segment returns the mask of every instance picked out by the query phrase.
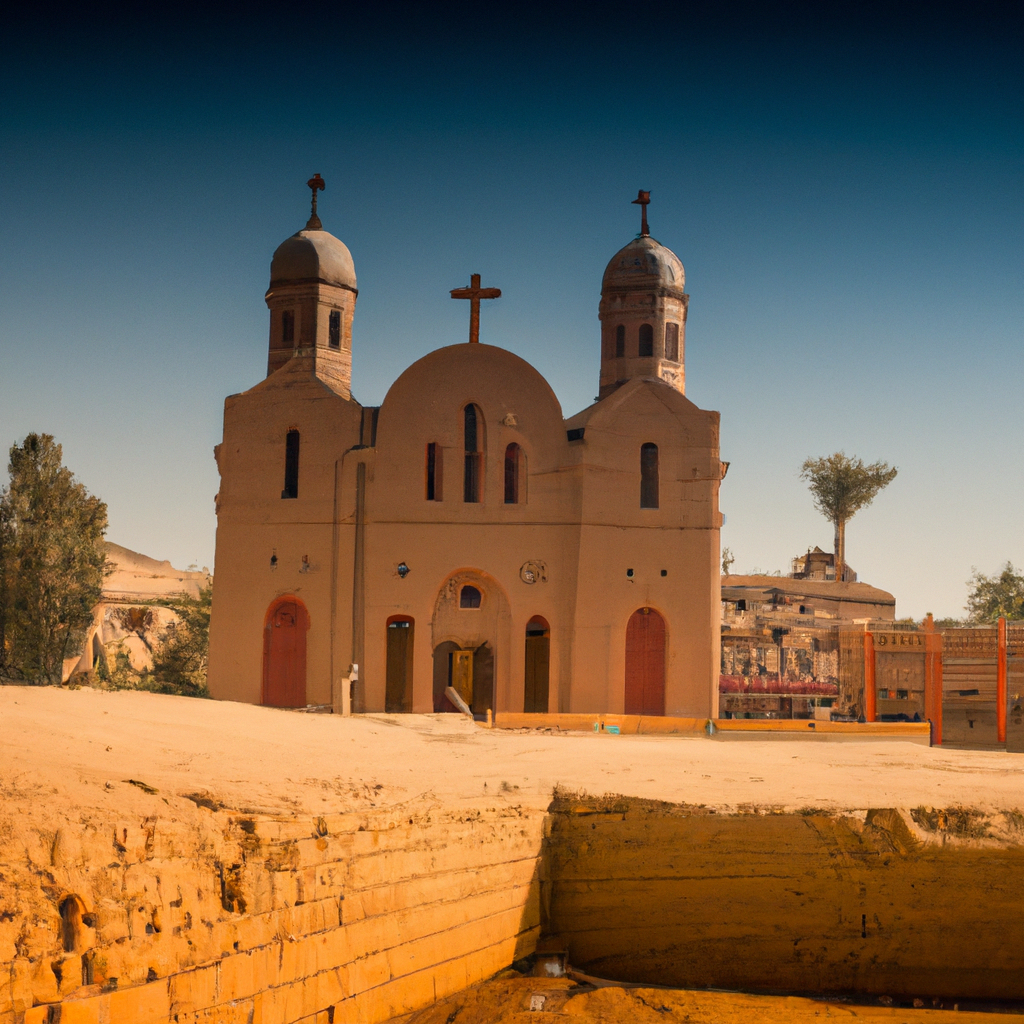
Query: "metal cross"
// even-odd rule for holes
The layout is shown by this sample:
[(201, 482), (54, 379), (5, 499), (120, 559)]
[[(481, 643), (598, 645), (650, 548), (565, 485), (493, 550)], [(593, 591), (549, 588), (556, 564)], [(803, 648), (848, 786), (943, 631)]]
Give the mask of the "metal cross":
[(322, 224), (317, 214), (317, 190), (325, 190), (325, 182), (318, 171), (306, 184), (312, 191), (311, 216), (306, 226), (306, 230), (322, 230)]
[(471, 274), (471, 287), (454, 289), (450, 292), (452, 299), (469, 299), (471, 303), (470, 332), (469, 343), (479, 343), (480, 305), (480, 299), (493, 299), (502, 296), (499, 288), (480, 288), (481, 274)]
[(650, 202), (650, 191), (639, 190), (637, 199), (631, 202), (635, 205), (641, 205), (642, 211), (642, 215), (641, 236), (650, 236), (647, 217), (647, 207)]

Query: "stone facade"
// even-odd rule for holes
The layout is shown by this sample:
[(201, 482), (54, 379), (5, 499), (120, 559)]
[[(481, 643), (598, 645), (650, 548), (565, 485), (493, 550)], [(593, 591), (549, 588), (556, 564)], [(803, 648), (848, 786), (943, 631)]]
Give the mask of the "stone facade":
[(545, 378), (515, 353), (486, 344), (456, 344), (428, 353), (398, 377), (379, 408), (362, 407), (351, 394), (351, 329), (358, 287), (349, 250), (326, 231), (306, 227), (275, 253), (267, 302), (271, 312), (268, 378), (225, 402), (223, 442), (216, 449), (222, 484), (218, 497), (217, 578), (211, 629), (209, 688), (217, 698), (285, 706), (330, 705), (350, 679), (355, 710), (427, 712), (452, 709), (444, 690), (461, 679), (472, 711), (624, 712), (704, 716), (716, 713), (720, 609), (718, 492), (721, 476), (718, 414), (699, 409), (684, 396), (685, 274), (677, 256), (645, 234), (623, 248), (610, 262), (601, 297), (600, 401), (567, 419)]

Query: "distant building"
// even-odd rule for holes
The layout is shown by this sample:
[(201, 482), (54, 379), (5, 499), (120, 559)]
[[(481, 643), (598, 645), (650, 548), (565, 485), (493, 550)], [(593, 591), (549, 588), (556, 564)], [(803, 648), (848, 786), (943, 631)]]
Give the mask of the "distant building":
[[(720, 689), (720, 707), (722, 716), (800, 718), (829, 717), (833, 711), (844, 716), (859, 713), (855, 697), (847, 695), (842, 668), (843, 637), (851, 631), (862, 633), (869, 624), (890, 625), (895, 619), (894, 595), (860, 582), (837, 582), (824, 577), (825, 561), (813, 552), (794, 560), (795, 571), (810, 570), (810, 575), (798, 578), (767, 575), (729, 575), (722, 577), (722, 633)], [(833, 557), (816, 549), (819, 556)]]
[(892, 594), (864, 583), (854, 582), (837, 583), (833, 580), (813, 577), (799, 578), (764, 575), (733, 575), (722, 576), (723, 625), (744, 625), (759, 617), (783, 625), (788, 624), (817, 625), (823, 620), (839, 620), (852, 621), (857, 619), (894, 620), (896, 601)]
[[(823, 580), (835, 580), (835, 556), (833, 552), (826, 552), (816, 545), (813, 550), (809, 549), (806, 554), (795, 557), (792, 561), (792, 570), (789, 578), (800, 579)], [(847, 563), (844, 567), (843, 576), (843, 582), (857, 582), (857, 574)]]

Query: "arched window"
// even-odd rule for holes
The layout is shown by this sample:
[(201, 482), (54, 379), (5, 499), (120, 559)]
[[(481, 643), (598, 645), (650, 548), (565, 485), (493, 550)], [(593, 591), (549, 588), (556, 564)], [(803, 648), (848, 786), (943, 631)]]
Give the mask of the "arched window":
[(465, 609), (476, 609), (480, 608), (482, 595), (478, 588), (471, 585), (466, 585), (461, 588), (460, 597), (460, 608)]
[(665, 326), (665, 358), (670, 361), (679, 362), (679, 326), (677, 323), (669, 322)]
[(426, 446), (426, 501), (442, 501), (443, 451), (442, 446), (434, 442), (429, 442)]
[(511, 443), (506, 447), (504, 465), (504, 504), (517, 504), (520, 500), (520, 476), (524, 457), (521, 447), (516, 443)]
[(284, 487), (282, 491), (281, 497), (291, 499), (298, 498), (300, 438), (299, 430), (292, 429), (287, 432), (286, 439)]
[(640, 493), (640, 507), (654, 509), (659, 508), (659, 458), (657, 445), (652, 443), (646, 443), (641, 446), (640, 457), (641, 482)]
[(294, 312), (291, 310), (283, 310), (281, 315), (282, 329), (282, 345), (294, 345)]
[(464, 478), (464, 501), (468, 503), (478, 503), (482, 501), (483, 465), (483, 427), (482, 416), (477, 406), (470, 404), (464, 408), (464, 445), (465, 455)]
[(332, 310), (329, 315), (329, 347), (336, 349), (340, 349), (341, 343), (341, 312), (338, 310)]
[(653, 329), (652, 324), (640, 324), (639, 333), (639, 344), (638, 355), (641, 357), (648, 357), (653, 356)]
[(625, 336), (626, 332), (625, 325), (620, 324), (616, 327), (615, 344), (615, 358), (621, 358), (625, 356)]

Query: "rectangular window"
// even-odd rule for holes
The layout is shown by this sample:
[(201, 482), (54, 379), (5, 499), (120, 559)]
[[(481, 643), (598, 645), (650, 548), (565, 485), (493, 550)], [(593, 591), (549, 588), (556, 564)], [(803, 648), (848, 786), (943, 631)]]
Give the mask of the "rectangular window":
[(669, 322), (665, 326), (665, 358), (670, 361), (679, 362), (679, 325), (675, 323)]
[(341, 342), (341, 314), (339, 310), (331, 310), (329, 318), (329, 347), (339, 350)]
[(468, 503), (479, 503), (482, 499), (482, 446), (482, 416), (475, 405), (469, 403), (464, 410), (464, 501)]
[(520, 466), (522, 455), (520, 447), (517, 443), (511, 443), (506, 447), (504, 469), (504, 504), (519, 504), (520, 487), (519, 486)]
[(654, 355), (653, 325), (646, 323), (640, 325), (639, 331), (638, 350), (639, 357), (650, 357)]
[(641, 446), (640, 461), (641, 476), (640, 503), (640, 508), (655, 509), (659, 508), (659, 457), (657, 444), (646, 443)]
[(443, 449), (439, 444), (431, 442), (426, 445), (426, 500), (431, 501), (442, 501), (442, 483)]
[(282, 491), (282, 498), (294, 499), (298, 497), (300, 435), (298, 430), (289, 430), (286, 437), (285, 468), (285, 474), (284, 487)]
[(481, 452), (467, 452), (465, 456), (464, 479), (464, 501), (468, 503), (480, 503)]
[(282, 343), (285, 345), (294, 345), (294, 311), (285, 309), (282, 313)]

